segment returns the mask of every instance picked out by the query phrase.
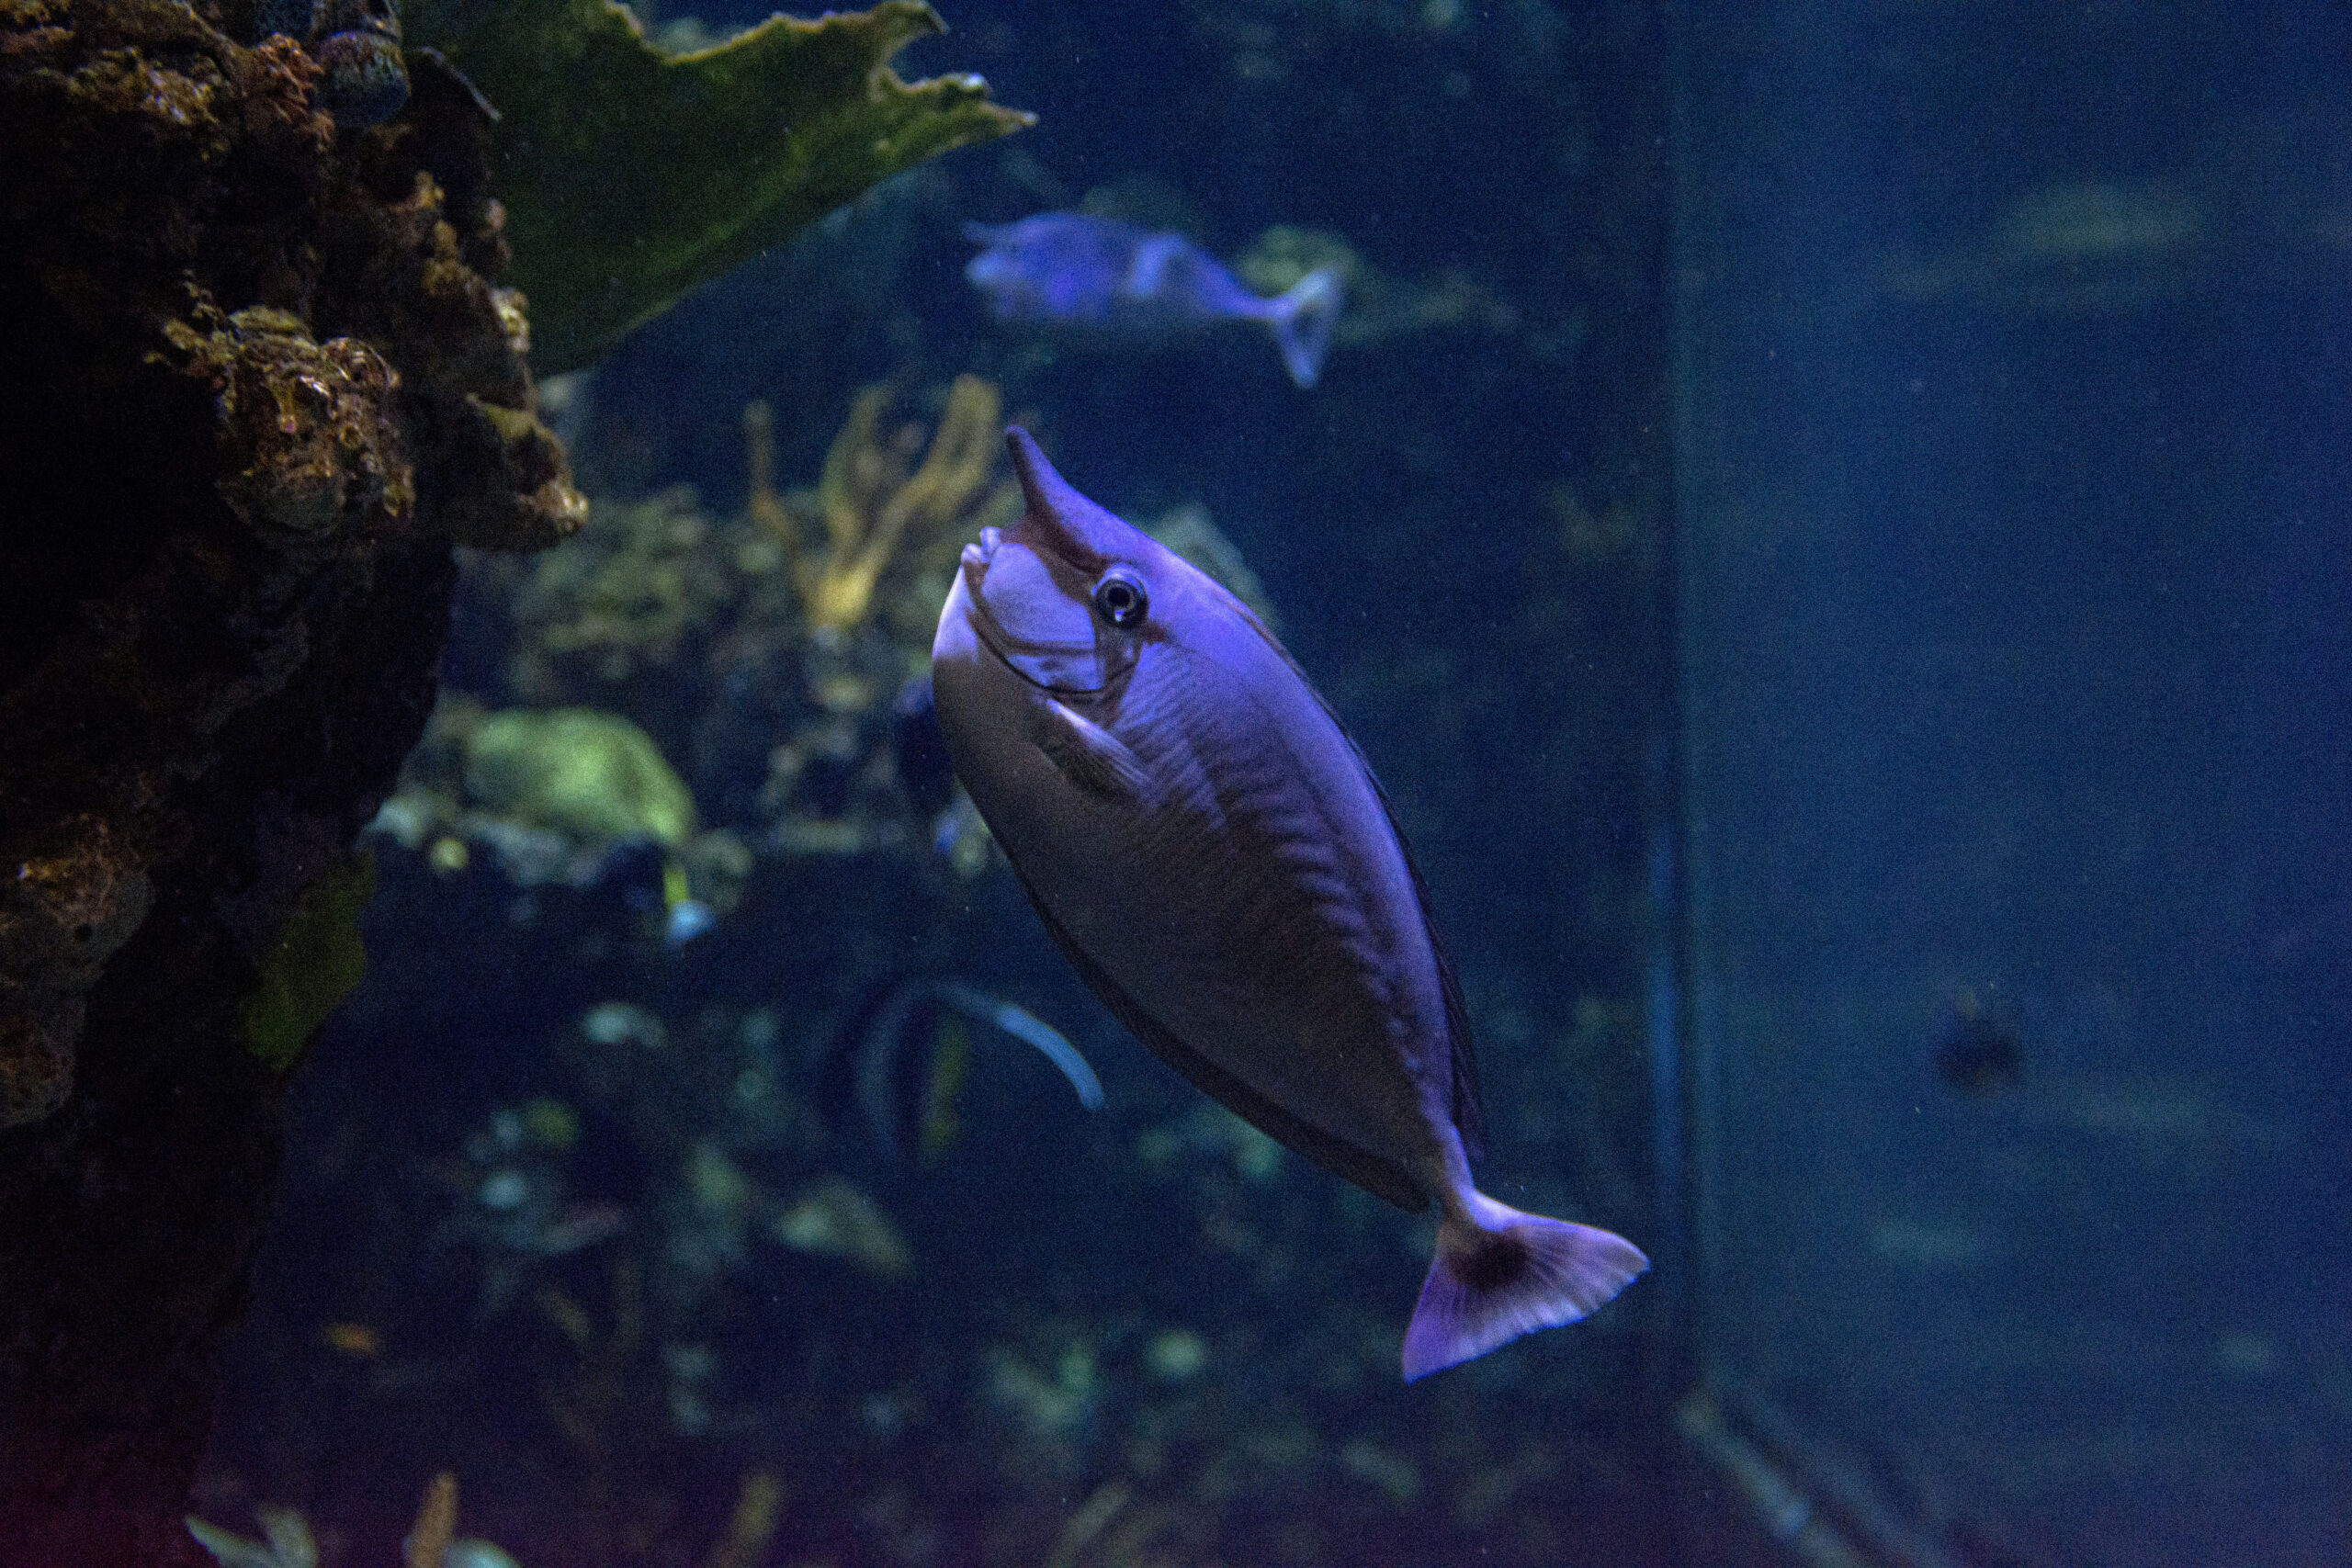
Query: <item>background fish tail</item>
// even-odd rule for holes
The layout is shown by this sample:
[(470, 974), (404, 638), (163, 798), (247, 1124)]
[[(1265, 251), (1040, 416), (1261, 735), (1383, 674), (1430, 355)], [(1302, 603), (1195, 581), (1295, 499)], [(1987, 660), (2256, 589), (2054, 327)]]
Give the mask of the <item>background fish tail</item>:
[(1537, 1329), (1577, 1322), (1606, 1303), (1649, 1266), (1646, 1257), (1628, 1241), (1606, 1230), (1526, 1214), (1473, 1193), (1471, 1213), (1444, 1216), (1427, 1281), (1405, 1337), (1402, 1359), (1408, 1382), (1466, 1360)]
[(1292, 378), (1303, 389), (1315, 386), (1344, 296), (1337, 275), (1329, 268), (1316, 268), (1273, 301), (1268, 321)]

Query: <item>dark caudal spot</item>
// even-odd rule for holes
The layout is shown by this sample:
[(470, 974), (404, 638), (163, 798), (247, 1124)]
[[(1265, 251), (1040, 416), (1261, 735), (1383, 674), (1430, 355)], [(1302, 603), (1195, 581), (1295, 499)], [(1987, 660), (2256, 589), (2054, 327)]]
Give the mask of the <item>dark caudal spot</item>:
[(1514, 1235), (1482, 1234), (1476, 1244), (1448, 1258), (1453, 1274), (1475, 1292), (1485, 1292), (1503, 1288), (1523, 1276), (1531, 1265), (1531, 1252), (1525, 1243)]

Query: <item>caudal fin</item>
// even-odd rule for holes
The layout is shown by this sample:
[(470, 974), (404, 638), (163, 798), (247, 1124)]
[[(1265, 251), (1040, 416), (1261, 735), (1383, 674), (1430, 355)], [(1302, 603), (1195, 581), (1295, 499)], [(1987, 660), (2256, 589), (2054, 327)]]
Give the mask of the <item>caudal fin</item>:
[(1267, 319), (1293, 380), (1303, 389), (1315, 386), (1344, 298), (1339, 276), (1329, 268), (1316, 268), (1273, 301), (1274, 309)]
[(1526, 1214), (1474, 1193), (1476, 1211), (1471, 1217), (1447, 1216), (1441, 1224), (1435, 1258), (1403, 1343), (1403, 1374), (1408, 1382), (1477, 1356), (1536, 1329), (1577, 1322), (1611, 1300), (1649, 1265), (1646, 1257), (1630, 1242), (1605, 1230)]

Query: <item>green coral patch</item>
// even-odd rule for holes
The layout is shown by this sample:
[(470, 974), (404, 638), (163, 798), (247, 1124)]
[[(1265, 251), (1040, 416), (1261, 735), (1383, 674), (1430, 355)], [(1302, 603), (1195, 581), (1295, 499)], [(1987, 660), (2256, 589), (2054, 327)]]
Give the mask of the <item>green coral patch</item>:
[(557, 831), (575, 840), (613, 842), (642, 838), (676, 849), (695, 831), (695, 811), (691, 792), (644, 731), (625, 718), (587, 708), (549, 711), (507, 710), (484, 717), (467, 740), (465, 783), (469, 796), (481, 808), (509, 821)]
[(410, 40), (440, 49), (500, 111), (492, 133), (494, 187), (505, 205), (514, 258), (510, 279), (527, 295), (536, 367), (548, 374), (586, 364), (695, 286), (714, 278), (890, 175), (942, 151), (1005, 135), (1034, 118), (989, 102), (981, 78), (957, 74), (906, 84), (888, 62), (910, 40), (945, 28), (923, 0), (885, 0), (869, 10), (804, 20), (779, 15), (717, 47), (673, 57), (650, 43), (628, 8), (611, 0), (415, 0), (406, 10)]
[(293, 1065), (312, 1035), (364, 977), (367, 959), (358, 922), (377, 886), (374, 856), (364, 852), (334, 866), (307, 886), (241, 1003), (241, 1036), (247, 1050), (271, 1070), (283, 1073)]

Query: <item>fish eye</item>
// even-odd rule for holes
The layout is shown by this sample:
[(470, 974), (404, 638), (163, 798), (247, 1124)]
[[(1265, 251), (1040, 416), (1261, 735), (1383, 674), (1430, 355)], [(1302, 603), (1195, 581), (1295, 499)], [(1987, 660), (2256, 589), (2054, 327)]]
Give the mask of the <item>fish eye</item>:
[(1143, 583), (1134, 572), (1122, 568), (1107, 571), (1094, 587), (1091, 597), (1095, 608), (1116, 628), (1130, 629), (1143, 623), (1148, 609), (1148, 598)]

